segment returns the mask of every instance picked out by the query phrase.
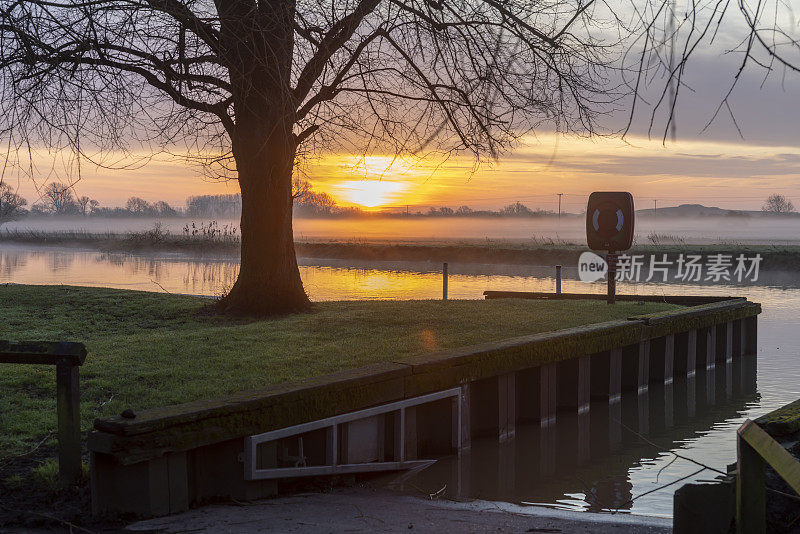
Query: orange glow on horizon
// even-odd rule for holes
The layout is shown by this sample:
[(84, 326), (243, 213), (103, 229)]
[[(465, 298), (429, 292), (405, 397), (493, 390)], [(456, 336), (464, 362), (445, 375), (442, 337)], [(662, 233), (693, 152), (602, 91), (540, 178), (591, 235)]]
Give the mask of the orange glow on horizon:
[[(562, 137), (548, 134), (523, 138), (513, 152), (479, 166), (468, 156), (430, 154), (425, 157), (328, 153), (306, 159), (299, 164), (301, 177), (309, 180), (314, 191), (330, 194), (340, 206), (356, 206), (369, 212), (399, 208), (425, 212), (431, 207), (499, 209), (518, 200), (532, 209), (558, 209), (556, 192), (564, 193), (562, 210), (576, 214), (585, 208), (586, 195), (593, 190), (629, 190), (646, 205), (657, 197), (659, 207), (687, 203), (698, 203), (732, 209), (759, 209), (765, 198), (776, 191), (795, 201), (800, 197), (800, 149), (793, 147), (687, 140), (664, 146), (658, 141), (632, 137), (623, 142), (618, 139)], [(118, 170), (84, 164), (74, 192), (100, 201), (102, 207), (122, 206), (130, 196), (139, 196), (151, 202), (164, 200), (180, 208), (191, 195), (238, 193), (237, 181), (217, 182), (203, 175), (203, 170), (176, 157), (156, 155), (144, 166)], [(41, 198), (40, 187), (51, 181), (74, 182), (68, 168), (51, 170), (54, 155), (43, 149), (19, 157), (20, 172), (7, 171), (4, 181), (33, 204)], [(127, 154), (109, 154), (116, 163), (133, 164), (147, 154)], [(27, 176), (28, 163), (34, 166), (33, 179)]]
[(355, 205), (369, 209), (376, 209), (384, 207), (388, 204), (396, 203), (403, 193), (408, 189), (410, 184), (404, 183), (380, 180), (354, 180), (339, 182), (331, 185), (336, 192), (334, 196), (348, 204)]

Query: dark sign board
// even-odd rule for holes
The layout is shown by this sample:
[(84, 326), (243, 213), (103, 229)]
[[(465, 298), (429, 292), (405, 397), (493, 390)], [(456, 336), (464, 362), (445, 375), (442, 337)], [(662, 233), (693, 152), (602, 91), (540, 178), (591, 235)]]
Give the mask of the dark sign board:
[(634, 231), (634, 207), (632, 194), (626, 192), (593, 192), (588, 200), (586, 224), (588, 247), (593, 250), (620, 251), (628, 250), (632, 246)]

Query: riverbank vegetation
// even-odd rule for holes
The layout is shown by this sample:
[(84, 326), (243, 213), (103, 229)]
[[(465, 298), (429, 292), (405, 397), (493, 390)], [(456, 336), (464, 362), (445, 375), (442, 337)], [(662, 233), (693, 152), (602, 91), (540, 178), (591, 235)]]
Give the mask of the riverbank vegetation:
[[(316, 303), (311, 313), (257, 321), (210, 315), (204, 312), (211, 300), (196, 297), (85, 287), (0, 285), (0, 339), (27, 340), (80, 341), (88, 347), (88, 357), (81, 371), (81, 426), (88, 431), (94, 418), (115, 415), (128, 408), (136, 410), (223, 395), (228, 393), (306, 378), (385, 361), (396, 361), (422, 353), (672, 309), (672, 304), (623, 302), (611, 308), (600, 301), (535, 301), (518, 299), (482, 301), (353, 301)], [(0, 436), (0, 457), (16, 454), (36, 444), (56, 429), (55, 369), (47, 366), (5, 365), (0, 376), (0, 411), (3, 415)]]
[[(576, 265), (582, 252), (587, 250), (585, 243), (557, 238), (536, 236), (523, 240), (492, 240), (408, 241), (402, 242), (355, 240), (299, 240), (294, 243), (298, 256), (304, 258), (376, 261), (409, 261), (553, 266), (557, 264)], [(0, 230), (0, 242), (42, 246), (78, 246), (106, 252), (137, 253), (162, 252), (177, 252), (200, 257), (206, 255), (239, 257), (240, 241), (237, 225), (192, 221), (184, 224), (179, 232), (173, 232), (158, 223), (149, 229), (117, 233), (109, 232), (100, 233), (81, 231)], [(733, 241), (710, 244), (691, 244), (679, 235), (651, 233), (638, 241), (628, 253), (646, 256), (668, 254), (673, 261), (678, 254), (707, 256), (718, 254), (730, 255), (734, 258), (740, 254), (752, 257), (758, 254), (762, 257), (761, 270), (792, 270), (800, 267), (800, 244), (747, 244)]]

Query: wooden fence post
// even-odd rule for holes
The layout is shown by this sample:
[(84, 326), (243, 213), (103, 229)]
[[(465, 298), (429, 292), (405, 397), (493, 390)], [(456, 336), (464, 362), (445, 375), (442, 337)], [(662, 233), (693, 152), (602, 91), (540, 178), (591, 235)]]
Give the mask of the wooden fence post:
[(81, 472), (81, 451), (79, 369), (70, 360), (62, 359), (56, 364), (57, 388), (58, 442), (59, 473), (62, 484), (67, 485), (76, 483), (79, 479)]
[(79, 386), (79, 366), (83, 364), (87, 355), (86, 347), (82, 343), (64, 342), (16, 342), (0, 340), (0, 363), (15, 364), (56, 365), (58, 440), (59, 449), (58, 454), (60, 480), (64, 486), (78, 483), (81, 473), (80, 393)]
[(737, 534), (758, 534), (766, 532), (765, 463), (761, 455), (741, 437), (741, 427), (737, 436), (737, 461), (736, 524)]

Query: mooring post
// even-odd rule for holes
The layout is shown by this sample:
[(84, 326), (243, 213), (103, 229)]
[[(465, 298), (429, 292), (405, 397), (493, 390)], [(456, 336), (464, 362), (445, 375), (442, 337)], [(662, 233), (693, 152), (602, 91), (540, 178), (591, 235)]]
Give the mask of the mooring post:
[(79, 479), (81, 472), (81, 444), (79, 398), (79, 371), (73, 360), (62, 357), (56, 365), (57, 389), (57, 407), (59, 456), (59, 473), (62, 484), (69, 485), (76, 483)]
[(560, 265), (556, 265), (556, 294), (561, 294), (562, 292), (561, 276), (562, 270), (562, 266)]
[(444, 262), (442, 271), (443, 273), (443, 300), (448, 300), (448, 263)]

